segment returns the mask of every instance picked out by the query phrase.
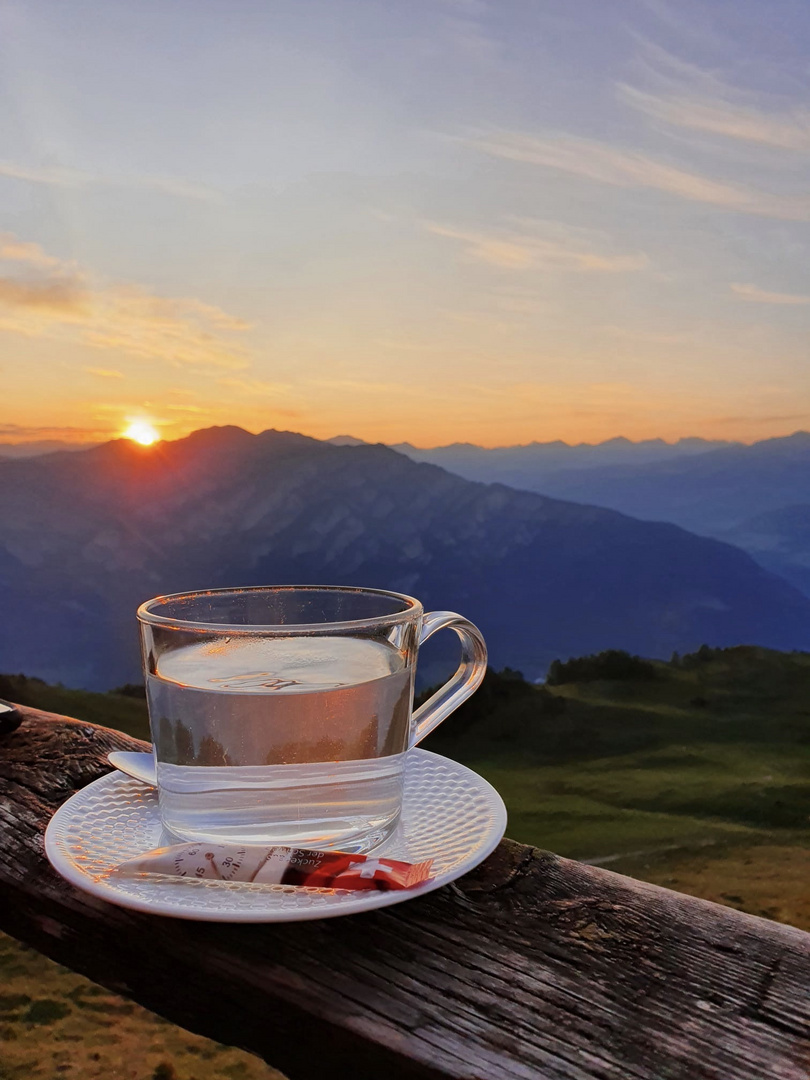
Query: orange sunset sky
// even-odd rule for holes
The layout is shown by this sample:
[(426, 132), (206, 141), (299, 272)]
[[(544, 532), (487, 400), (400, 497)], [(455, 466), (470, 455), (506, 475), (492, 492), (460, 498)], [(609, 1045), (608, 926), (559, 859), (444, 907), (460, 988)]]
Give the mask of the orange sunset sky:
[(0, 8), (0, 443), (53, 438), (79, 442), (115, 437), (134, 421), (150, 422), (167, 439), (213, 424), (293, 429), (322, 438), (345, 432), (371, 441), (500, 445), (529, 441), (702, 436), (750, 441), (809, 427), (810, 231), (810, 12), (800, 2), (623, 0), (538, 4), (517, 0), (354, 0), (263, 3), (258, 0), (89, 1), (81, 5), (10, 0)]

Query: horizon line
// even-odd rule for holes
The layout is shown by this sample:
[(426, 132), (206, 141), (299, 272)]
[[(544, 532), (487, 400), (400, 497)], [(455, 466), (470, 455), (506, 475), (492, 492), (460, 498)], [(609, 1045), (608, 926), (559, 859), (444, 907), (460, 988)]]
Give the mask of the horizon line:
[[(390, 447), (407, 446), (418, 451), (433, 451), (464, 447), (486, 450), (510, 450), (527, 449), (534, 446), (556, 446), (574, 449), (585, 447), (597, 448), (610, 443), (622, 442), (635, 446), (651, 443), (658, 443), (672, 448), (683, 442), (695, 441), (724, 446), (747, 446), (810, 434), (810, 430), (800, 428), (778, 435), (757, 439), (727, 439), (698, 435), (682, 435), (670, 440), (660, 436), (635, 439), (619, 434), (593, 442), (569, 442), (563, 439), (533, 439), (527, 442), (487, 445), (466, 440), (457, 440), (447, 443), (438, 443), (431, 446), (419, 446), (406, 440), (399, 440), (395, 442), (373, 441), (342, 433), (322, 438), (303, 431), (271, 427), (255, 431), (238, 424), (214, 424), (199, 428), (173, 438), (160, 438), (160, 442), (179, 442), (199, 432), (235, 428), (255, 437), (269, 431), (299, 435), (320, 442), (332, 442), (336, 440), (354, 440), (361, 445), (382, 445)], [(114, 441), (131, 441), (121, 432), (100, 438), (80, 439), (67, 439), (44, 435), (16, 440), (0, 434), (0, 456), (4, 447), (21, 447), (54, 444), (54, 452), (64, 449), (76, 450), (89, 449)]]

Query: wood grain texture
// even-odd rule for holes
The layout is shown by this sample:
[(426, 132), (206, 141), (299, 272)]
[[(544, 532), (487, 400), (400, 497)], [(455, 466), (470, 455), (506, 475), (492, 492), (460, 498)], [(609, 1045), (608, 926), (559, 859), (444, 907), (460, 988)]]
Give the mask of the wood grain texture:
[(252, 1050), (296, 1080), (329, 1075), (357, 1080), (448, 1077), (481, 1080), (804, 1080), (810, 1078), (810, 935), (505, 840), (483, 865), (451, 886), (394, 908), (321, 922), (258, 926), (187, 922), (126, 911), (81, 893), (59, 878), (43, 857), (43, 832), (51, 813), (74, 791), (110, 770), (105, 755), (112, 749), (143, 749), (145, 744), (103, 728), (24, 708), (26, 720), (17, 731), (0, 737), (0, 927), (55, 959), (195, 1032)]

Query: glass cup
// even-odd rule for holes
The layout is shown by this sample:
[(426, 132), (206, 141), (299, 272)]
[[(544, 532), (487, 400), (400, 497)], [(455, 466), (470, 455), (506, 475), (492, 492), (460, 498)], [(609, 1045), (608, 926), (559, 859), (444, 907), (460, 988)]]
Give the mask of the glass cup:
[[(406, 754), (477, 689), (486, 671), (486, 648), (479, 629), (458, 614), (442, 611), (425, 614), (419, 600), (380, 590), (331, 586), (280, 586), (206, 591), (158, 597), (138, 608), (162, 825), (179, 839), (286, 845), (365, 853), (392, 833), (400, 816)], [(414, 679), (419, 645), (443, 627), (453, 629), (461, 641), (462, 659), (453, 677), (413, 713)]]

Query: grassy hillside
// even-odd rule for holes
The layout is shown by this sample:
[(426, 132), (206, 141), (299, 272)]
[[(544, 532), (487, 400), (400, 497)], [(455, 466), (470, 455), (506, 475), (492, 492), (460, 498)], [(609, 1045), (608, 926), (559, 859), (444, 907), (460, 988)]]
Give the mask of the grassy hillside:
[(778, 653), (756, 648), (704, 650), (669, 663), (650, 663), (630, 677), (609, 678), (602, 657), (558, 677), (554, 686), (532, 687), (510, 673), (489, 674), (483, 689), (425, 743), (430, 748), (456, 757), (485, 775), (504, 795), (509, 812), (509, 835), (551, 850), (810, 930), (810, 903), (805, 882), (810, 878), (810, 655)]
[(14, 702), (120, 730), (137, 738), (150, 740), (146, 703), (142, 688), (133, 686), (123, 688), (127, 693), (97, 693), (81, 690), (68, 689), (60, 685), (50, 685), (39, 679), (18, 675), (0, 675), (0, 698)]
[(280, 1074), (252, 1055), (193, 1034), (120, 997), (0, 934), (0, 1077), (4, 1080), (54, 1080), (57, 1076), (69, 1080), (284, 1080)]

